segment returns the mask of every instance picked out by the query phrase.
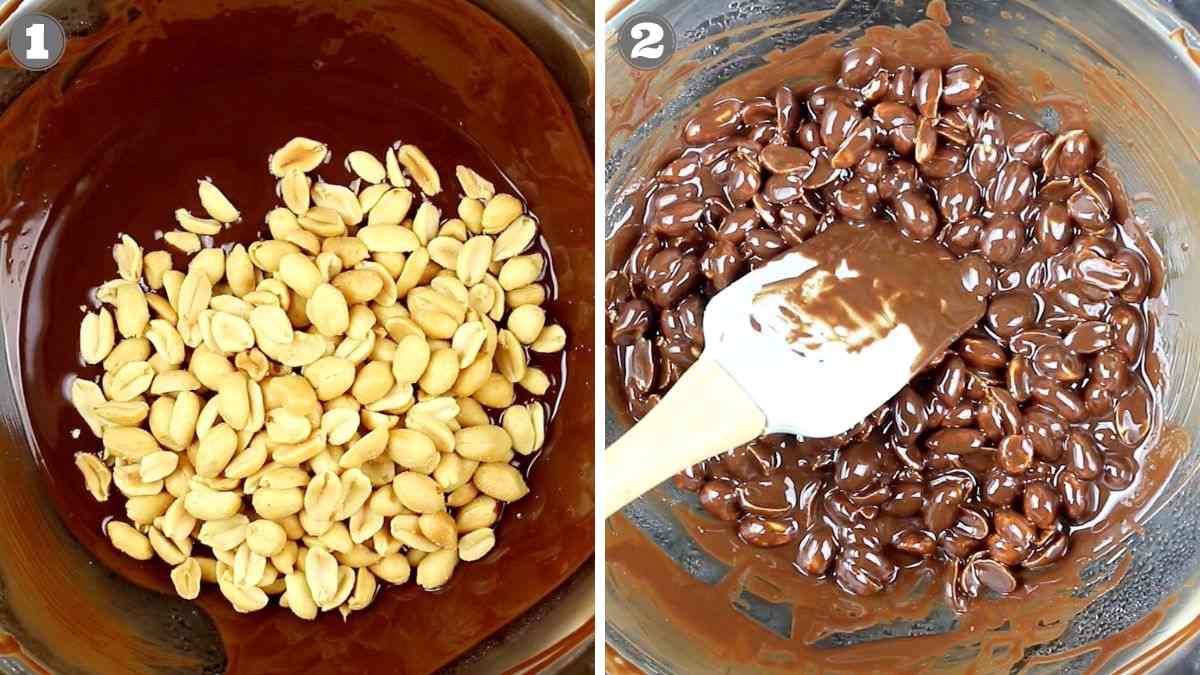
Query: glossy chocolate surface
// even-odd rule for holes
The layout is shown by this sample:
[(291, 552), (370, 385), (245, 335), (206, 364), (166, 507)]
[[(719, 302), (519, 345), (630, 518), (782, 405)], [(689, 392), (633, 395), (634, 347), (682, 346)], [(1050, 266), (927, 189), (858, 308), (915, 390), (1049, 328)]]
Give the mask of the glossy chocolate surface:
[[(157, 561), (139, 563), (116, 553), (100, 534), (101, 519), (122, 507), (117, 497), (99, 508), (86, 494), (71, 455), (95, 445), (65, 397), (69, 374), (82, 371), (76, 355), (79, 308), (88, 290), (112, 275), (111, 245), (122, 231), (145, 243), (172, 226), (172, 210), (195, 201), (195, 179), (211, 175), (243, 210), (244, 223), (219, 235), (217, 244), (253, 241), (267, 209), (278, 202), (266, 172), (266, 155), (294, 135), (327, 141), (337, 158), (358, 147), (376, 150), (398, 141), (418, 144), (434, 160), (447, 187), (437, 205), (453, 213), (459, 194), (452, 167), (463, 163), (525, 198), (538, 217), (554, 267), (550, 311), (565, 324), (570, 346), (561, 361), (541, 364), (553, 371), (560, 398), (545, 450), (528, 468), (533, 493), (505, 513), (494, 552), (434, 595), (409, 587), (383, 590), (370, 611), (346, 623), (333, 614), (309, 624), (276, 607), (251, 616), (236, 615), (213, 587), (198, 600), (220, 637), (188, 631), (204, 620), (152, 620), (153, 629), (135, 628), (160, 612), (189, 613), (171, 601), (137, 614), (111, 615), (100, 603), (119, 588), (63, 598), (58, 621), (74, 621), (109, 639), (54, 645), (55, 669), (132, 670), (166, 667), (251, 672), (307, 670), (319, 663), (329, 672), (365, 672), (386, 664), (397, 672), (427, 672), (447, 662), (531, 607), (590, 558), (593, 538), (592, 353), (592, 163), (569, 106), (543, 66), (513, 34), (472, 5), (457, 1), (442, 3), (396, 2), (330, 6), (323, 3), (112, 3), (110, 18), (97, 33), (77, 39), (65, 62), (12, 103), (0, 121), (4, 178), (0, 198), (7, 238), (38, 241), (8, 262), (21, 273), (29, 266), (20, 319), (20, 380), (47, 491), (72, 534), (104, 565), (139, 585), (171, 594), (166, 567)], [(333, 162), (318, 171), (336, 182), (349, 180), (345, 167)], [(55, 618), (27, 615), (27, 625), (57, 627)], [(41, 550), (51, 569), (57, 551)], [(83, 428), (79, 441), (69, 431)]]
[[(903, 246), (876, 246), (870, 264), (886, 267), (887, 288), (832, 282), (809, 302), (816, 308), (867, 308), (867, 316), (885, 315), (861, 296), (912, 297), (940, 310), (933, 322), (954, 318), (962, 295), (987, 303), (977, 324), (931, 362), (902, 392), (849, 432), (833, 439), (762, 438), (694, 467), (676, 479), (714, 518), (731, 523), (727, 534), (753, 546), (785, 550), (797, 573), (830, 580), (851, 595), (874, 595), (897, 583), (901, 571), (931, 559), (950, 563), (949, 603), (961, 612), (974, 597), (1015, 592), (1025, 570), (1046, 567), (1067, 554), (1073, 528), (1092, 522), (1137, 476), (1136, 450), (1149, 438), (1158, 412), (1144, 364), (1147, 347), (1146, 300), (1155, 294), (1148, 255), (1113, 205), (1119, 179), (1096, 165), (1102, 148), (1083, 128), (1065, 127), (1052, 135), (991, 95), (985, 74), (966, 61), (930, 67), (901, 62), (864, 45), (844, 53), (836, 77), (799, 92), (784, 83), (755, 97), (741, 93), (707, 103), (680, 129), (680, 144), (639, 187), (631, 214), (612, 236), (607, 295), (611, 342), (623, 375), (623, 397), (635, 419), (649, 410), (703, 351), (703, 305), (736, 278), (804, 245), (873, 228), (958, 259), (959, 274), (911, 263)], [(803, 290), (804, 276), (784, 288), (763, 290), (791, 296)], [(854, 269), (846, 255), (825, 270)]]

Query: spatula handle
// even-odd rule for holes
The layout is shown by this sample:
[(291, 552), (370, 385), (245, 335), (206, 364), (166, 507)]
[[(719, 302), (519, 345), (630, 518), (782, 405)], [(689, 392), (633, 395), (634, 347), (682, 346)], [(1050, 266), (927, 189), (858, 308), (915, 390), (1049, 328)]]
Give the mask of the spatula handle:
[(680, 378), (670, 391), (647, 415), (607, 449), (605, 456), (605, 518), (681, 470), (754, 439), (764, 432), (766, 421), (764, 414), (715, 360), (702, 355)]

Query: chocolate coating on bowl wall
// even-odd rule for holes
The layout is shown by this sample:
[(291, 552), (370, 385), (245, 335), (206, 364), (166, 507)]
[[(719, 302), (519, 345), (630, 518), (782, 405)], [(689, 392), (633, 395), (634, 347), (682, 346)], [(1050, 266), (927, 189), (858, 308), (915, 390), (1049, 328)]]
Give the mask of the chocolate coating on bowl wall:
[[(1115, 177), (1096, 168), (1100, 145), (1081, 128), (1052, 134), (1023, 118), (990, 93), (984, 73), (968, 63), (908, 66), (864, 45), (844, 54), (836, 81), (797, 92), (784, 83), (758, 97), (742, 94), (708, 103), (683, 125), (680, 147), (664, 157), (663, 170), (640, 184), (631, 215), (614, 235), (607, 293), (612, 342), (625, 377), (624, 394), (634, 418), (647, 412), (703, 351), (703, 338), (682, 326), (699, 324), (705, 301), (747, 270), (755, 269), (816, 234), (854, 226), (888, 228), (913, 241), (937, 241), (963, 264), (962, 284), (988, 303), (983, 319), (895, 398), (842, 437), (818, 440), (766, 437), (697, 466), (678, 478), (680, 488), (701, 492), (700, 505), (721, 520), (736, 521), (736, 536), (756, 547), (787, 547), (800, 573), (831, 579), (848, 594), (872, 595), (896, 582), (900, 570), (932, 557), (953, 562), (950, 601), (959, 611), (982, 592), (1013, 593), (1026, 569), (1042, 568), (1067, 554), (1070, 530), (1102, 514), (1111, 493), (1124, 490), (1137, 475), (1136, 451), (1150, 435), (1158, 412), (1143, 365), (1147, 344), (1145, 303), (1151, 296), (1149, 261), (1124, 221), (1114, 220)], [(758, 497), (789, 496), (764, 515)], [(1111, 336), (1124, 330), (1131, 336), (1119, 350)], [(927, 281), (910, 270), (908, 286)]]
[[(328, 142), (337, 158), (356, 148), (379, 150), (398, 139), (420, 145), (443, 172), (442, 211), (456, 206), (458, 189), (450, 169), (461, 162), (525, 198), (539, 218), (556, 276), (550, 302), (572, 338), (564, 363), (542, 362), (560, 386), (564, 371), (570, 375), (547, 439), (547, 452), (530, 467), (533, 493), (502, 520), (497, 551), (438, 594), (421, 594), (415, 588), (385, 589), (361, 622), (329, 616), (305, 625), (284, 609), (253, 617), (236, 616), (218, 597), (201, 596), (199, 603), (215, 623), (221, 642), (196, 645), (196, 657), (237, 671), (302, 670), (333, 658), (344, 672), (362, 672), (383, 661), (405, 672), (427, 672), (445, 663), (532, 606), (584, 563), (593, 550), (592, 485), (592, 360), (588, 337), (592, 335), (592, 162), (568, 105), (542, 65), (515, 36), (469, 3), (435, 4), (404, 2), (331, 8), (323, 3), (288, 4), (267, 2), (147, 4), (113, 3), (111, 21), (95, 36), (76, 43), (96, 50), (74, 68), (53, 72), (10, 106), (3, 119), (1, 210), (10, 219), (5, 238), (38, 242), (36, 250), (9, 249), (20, 293), (26, 264), (31, 266), (21, 320), (22, 388), (50, 496), (72, 534), (104, 564), (144, 587), (172, 593), (162, 564), (134, 562), (113, 550), (99, 530), (106, 509), (121, 508), (115, 498), (99, 509), (83, 490), (71, 455), (97, 443), (71, 438), (70, 429), (83, 426), (64, 397), (63, 376), (77, 370), (78, 307), (88, 289), (111, 275), (110, 247), (120, 231), (151, 242), (155, 230), (171, 229), (173, 208), (194, 203), (196, 179), (210, 174), (242, 209), (245, 221), (219, 236), (219, 243), (253, 240), (268, 207), (278, 203), (264, 174), (267, 154), (298, 133)], [(139, 629), (140, 613), (110, 618), (102, 603), (112, 592), (105, 586), (76, 595), (65, 611), (98, 638), (52, 654), (61, 664), (82, 663), (115, 672), (121, 662), (90, 658), (106, 648), (155, 650), (159, 634), (172, 646), (190, 638), (164, 620)], [(23, 619), (34, 636), (54, 621), (36, 616), (38, 593), (31, 592)], [(318, 170), (338, 180), (348, 179), (339, 163)], [(12, 579), (12, 588), (37, 587), (37, 579)], [(143, 657), (125, 653), (124, 664), (136, 669)], [(6, 313), (22, 304), (4, 297)], [(158, 663), (182, 657), (165, 650)], [(57, 551), (38, 549), (38, 556), (53, 558)]]

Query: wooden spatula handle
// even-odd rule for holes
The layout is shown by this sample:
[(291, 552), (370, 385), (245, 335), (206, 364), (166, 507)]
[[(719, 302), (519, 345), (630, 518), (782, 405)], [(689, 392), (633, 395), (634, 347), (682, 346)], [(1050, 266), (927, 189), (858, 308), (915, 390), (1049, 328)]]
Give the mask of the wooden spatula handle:
[(716, 361), (703, 355), (680, 378), (670, 391), (647, 415), (607, 449), (605, 456), (605, 517), (610, 516), (625, 505), (685, 468), (754, 439), (763, 433), (766, 423), (764, 414)]

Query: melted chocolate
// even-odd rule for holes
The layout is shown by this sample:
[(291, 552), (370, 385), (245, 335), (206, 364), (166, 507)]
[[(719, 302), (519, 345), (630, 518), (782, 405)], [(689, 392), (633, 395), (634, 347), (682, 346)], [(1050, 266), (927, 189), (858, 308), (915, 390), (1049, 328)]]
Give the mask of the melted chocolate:
[[(254, 615), (237, 615), (212, 586), (197, 601), (216, 623), (222, 644), (207, 646), (208, 668), (226, 662), (229, 671), (297, 670), (335, 662), (340, 672), (366, 672), (386, 663), (405, 672), (425, 672), (443, 665), (532, 606), (588, 560), (593, 542), (591, 349), (592, 319), (592, 162), (569, 107), (543, 66), (513, 34), (468, 2), (394, 2), (331, 8), (323, 3), (247, 2), (227, 3), (110, 3), (108, 22), (94, 35), (72, 39), (75, 52), (13, 103), (0, 121), (0, 158), (5, 176), (0, 192), (11, 270), (28, 275), (22, 300), (20, 377), (37, 455), (50, 496), (72, 534), (105, 565), (140, 585), (171, 594), (166, 566), (158, 561), (139, 563), (116, 552), (101, 534), (100, 521), (123, 508), (118, 495), (99, 506), (85, 492), (71, 456), (97, 446), (66, 399), (70, 374), (93, 375), (76, 360), (80, 308), (89, 289), (113, 275), (110, 247), (121, 231), (148, 245), (172, 225), (172, 211), (183, 204), (195, 208), (195, 179), (212, 175), (242, 211), (243, 222), (215, 237), (217, 245), (254, 241), (267, 210), (278, 202), (265, 169), (268, 154), (296, 134), (323, 140), (339, 159), (355, 148), (380, 149), (396, 141), (420, 145), (439, 169), (446, 189), (434, 203), (453, 214), (459, 195), (452, 168), (461, 163), (527, 200), (547, 239), (539, 244), (555, 265), (548, 279), (550, 312), (565, 323), (571, 349), (540, 364), (554, 380), (554, 418), (543, 454), (528, 467), (532, 494), (508, 510), (499, 527), (497, 549), (482, 562), (463, 567), (445, 589), (430, 595), (415, 587), (383, 588), (371, 608), (345, 623), (334, 613), (306, 623), (275, 606)], [(105, 669), (99, 653), (138, 649), (107, 623), (123, 620), (87, 606), (86, 593), (59, 610), (88, 617), (97, 632), (115, 635), (110, 642), (58, 648), (56, 667), (82, 663)], [(317, 173), (341, 184), (352, 178), (339, 162), (322, 166)], [(132, 653), (116, 661), (134, 664), (183, 658)]]
[(887, 226), (836, 224), (803, 244), (796, 253), (815, 262), (815, 266), (796, 277), (770, 282), (755, 294), (752, 316), (765, 327), (770, 321), (797, 351), (818, 347), (828, 339), (846, 343), (848, 351), (855, 352), (884, 337), (901, 325), (909, 329), (920, 348), (911, 366), (917, 372), (978, 321), (984, 310), (983, 299), (965, 289), (962, 276), (969, 273), (945, 248), (935, 242), (913, 242)]
[[(854, 352), (905, 324), (919, 345), (910, 387), (855, 428), (815, 450), (776, 437), (757, 440), (749, 452), (778, 455), (775, 461), (748, 466), (734, 455), (705, 462), (680, 478), (680, 486), (701, 491), (701, 504), (723, 520), (737, 521), (737, 535), (754, 546), (797, 546), (795, 566), (801, 573), (828, 578), (853, 595), (872, 595), (892, 584), (912, 555), (958, 561), (950, 602), (959, 608), (986, 589), (1010, 594), (1018, 584), (1014, 569), (1042, 566), (1065, 554), (1070, 527), (1093, 518), (1136, 466), (1131, 454), (1149, 435), (1158, 413), (1142, 369), (1148, 292), (1145, 255), (1131, 247), (1127, 223), (1111, 221), (1113, 192), (1094, 169), (1099, 147), (1083, 129), (1067, 129), (1053, 136), (992, 99), (981, 71), (966, 63), (926, 68), (889, 65), (877, 47), (858, 47), (843, 54), (838, 79), (798, 97), (784, 84), (763, 97), (724, 97), (700, 109), (681, 129), (683, 149), (645, 186), (641, 222), (638, 244), (612, 276), (608, 304), (614, 322), (650, 304), (659, 310), (658, 323), (617, 324), (619, 336), (630, 347), (625, 393), (635, 417), (652, 407), (703, 349), (703, 335), (680, 329), (684, 315), (695, 317), (729, 279), (774, 262), (789, 248), (816, 264), (798, 277), (768, 283), (754, 295), (751, 326), (781, 335), (801, 353), (836, 340)], [(818, 499), (802, 510), (795, 500), (765, 517), (722, 497), (798, 465)], [(1068, 217), (1050, 240), (1029, 234), (1066, 197)], [(807, 235), (787, 229), (783, 207), (799, 207), (816, 222)], [(1015, 500), (1030, 486), (1056, 495), (1013, 510)], [(804, 114), (778, 114), (778, 101), (805, 102)], [(961, 236), (956, 227), (971, 220), (979, 222), (977, 237)], [(719, 250), (729, 274), (702, 263)], [(820, 128), (811, 140), (793, 130), (792, 123)], [(967, 157), (991, 157), (992, 167), (967, 167)], [(907, 71), (918, 73), (911, 89), (894, 84)], [(920, 492), (919, 509), (910, 508), (909, 486)], [(1118, 350), (1110, 336), (1124, 334), (1126, 351)], [(686, 220), (663, 215), (681, 212), (695, 214)], [(1033, 450), (1029, 463), (1014, 448)], [(913, 141), (901, 129), (915, 126)]]
[[(745, 195), (732, 189), (755, 179), (710, 181), (697, 170), (694, 195), (709, 207), (709, 221), (699, 234), (673, 233), (658, 245), (705, 259), (721, 245), (723, 268), (752, 269), (772, 252), (734, 245), (740, 258), (729, 260), (725, 234), (779, 226), (794, 200), (816, 213), (820, 233), (830, 220), (876, 218), (894, 221), (907, 236), (937, 237), (974, 270), (972, 289), (991, 300), (986, 320), (913, 385), (929, 396), (905, 394), (847, 438), (818, 442), (763, 438), (679, 475), (676, 485), (700, 492), (700, 514), (679, 503), (672, 514), (701, 549), (731, 567), (714, 586), (694, 578), (656, 550), (621, 518), (608, 530), (608, 566), (625, 593), (652, 595), (655, 615), (679, 622), (706, 654), (767, 670), (819, 664), (835, 670), (902, 672), (957, 648), (973, 648), (983, 632), (1011, 621), (1002, 653), (991, 639), (979, 647), (979, 667), (1007, 668), (1020, 659), (1023, 649), (1058, 637), (1072, 615), (1096, 598), (1072, 596), (1084, 562), (1120, 546), (1112, 533), (1136, 528), (1138, 513), (1166, 479), (1189, 439), (1172, 429), (1159, 443), (1153, 432), (1161, 363), (1151, 351), (1145, 300), (1161, 290), (1161, 262), (1141, 223), (1131, 218), (1124, 192), (1091, 144), (1055, 138), (1011, 111), (1025, 109), (1016, 89), (982, 59), (951, 47), (943, 31), (928, 21), (910, 29), (870, 28), (851, 59), (834, 57), (834, 36), (819, 36), (728, 83), (700, 104), (700, 117), (740, 99), (744, 115), (759, 99), (808, 102), (800, 121), (781, 112), (775, 125), (745, 120), (735, 139), (715, 139), (710, 146), (729, 153), (746, 146), (761, 159), (765, 199), (748, 198), (756, 219), (748, 226), (726, 227)], [(685, 142), (641, 163), (649, 175), (626, 191), (633, 205), (609, 242), (609, 308), (639, 297), (639, 280), (621, 267), (634, 242), (644, 249), (658, 183), (657, 166), (695, 151)], [(957, 629), (908, 639), (901, 651), (891, 639), (840, 649), (841, 635), (896, 620), (924, 621), (941, 599), (960, 612)], [(856, 149), (842, 102), (867, 110), (880, 99), (873, 118), (886, 133), (878, 145), (907, 159), (880, 170), (871, 150)], [(627, 402), (634, 418), (651, 407), (686, 363), (664, 359), (642, 367), (669, 376), (637, 397), (610, 386), (610, 402)], [(783, 637), (765, 630), (743, 601), (745, 592), (785, 606), (792, 629)], [(1087, 261), (1091, 253), (1112, 261), (1126, 248), (1146, 264), (1146, 284)], [(892, 83), (879, 95), (859, 72), (867, 47), (878, 47)], [(778, 532), (793, 532), (788, 519), (811, 524), (790, 540), (764, 539), (759, 505), (772, 506)], [(635, 98), (635, 104), (614, 112), (616, 133), (625, 133), (654, 108)], [(861, 157), (850, 173), (839, 175), (819, 159), (850, 150)], [(1127, 435), (1119, 433), (1112, 386), (1133, 400)], [(1119, 326), (1129, 326), (1128, 355), (1110, 346), (1086, 353)], [(997, 447), (1019, 420), (1024, 432), (1005, 442), (1005, 462), (1019, 475), (990, 469)], [(737, 276), (708, 275), (697, 286), (701, 301)], [(610, 350), (609, 381), (618, 383), (628, 347)], [(1113, 199), (1102, 228), (1092, 220), (1110, 205), (1090, 192), (1095, 179)], [(1063, 129), (1086, 128), (1086, 117), (1067, 103)], [(1069, 528), (1047, 520), (1053, 494)], [(1115, 294), (1091, 294), (1111, 277), (1124, 288)], [(782, 504), (761, 498), (763, 483), (775, 484)], [(649, 319), (640, 338), (659, 344), (655, 320)], [(1006, 573), (996, 564), (1023, 561), (1026, 570)], [(861, 199), (863, 183), (874, 184), (879, 200)], [(826, 575), (841, 587), (806, 578), (795, 571)], [(765, 148), (781, 142), (809, 153), (781, 152)], [(985, 82), (983, 98), (969, 104), (978, 79)], [(745, 171), (730, 159), (711, 171)], [(909, 113), (884, 108), (888, 101), (917, 108)], [(921, 182), (930, 193), (921, 200), (908, 197)], [(941, 108), (936, 125), (921, 124), (935, 107)], [(891, 435), (882, 454), (875, 428)], [(777, 176), (803, 167), (802, 181)], [(840, 74), (840, 87), (813, 91)], [(1138, 484), (1118, 502), (1107, 495)], [(1068, 429), (1082, 427), (1093, 448)], [(884, 545), (892, 562), (870, 554)], [(1093, 332), (1090, 321), (1104, 322), (1112, 328)], [(1026, 517), (1052, 526), (1039, 531)], [(685, 343), (669, 353), (689, 353)], [(880, 476), (894, 477), (883, 490)]]

